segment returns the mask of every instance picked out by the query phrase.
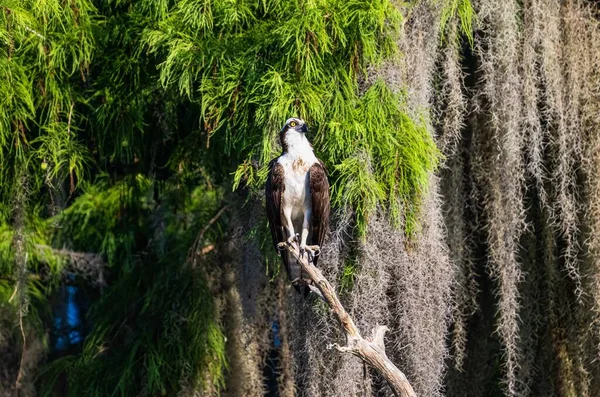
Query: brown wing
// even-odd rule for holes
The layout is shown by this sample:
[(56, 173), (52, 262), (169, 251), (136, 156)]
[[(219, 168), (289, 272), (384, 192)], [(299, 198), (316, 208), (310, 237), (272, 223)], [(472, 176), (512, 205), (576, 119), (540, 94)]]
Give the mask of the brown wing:
[[(281, 204), (281, 199), (285, 189), (284, 180), (284, 168), (278, 163), (276, 158), (269, 163), (269, 173), (265, 188), (266, 200), (266, 211), (274, 246), (277, 251), (277, 244), (286, 240), (285, 235), (285, 231), (282, 223)], [(284, 261), (287, 267), (286, 259), (287, 255), (283, 255)]]
[[(309, 173), (310, 190), (312, 205), (311, 221), (312, 231), (312, 236), (310, 245), (318, 245), (322, 247), (325, 237), (328, 231), (329, 224), (330, 204), (330, 193), (326, 170), (324, 164), (320, 162), (311, 166)], [(314, 264), (317, 264), (318, 257), (315, 257)]]

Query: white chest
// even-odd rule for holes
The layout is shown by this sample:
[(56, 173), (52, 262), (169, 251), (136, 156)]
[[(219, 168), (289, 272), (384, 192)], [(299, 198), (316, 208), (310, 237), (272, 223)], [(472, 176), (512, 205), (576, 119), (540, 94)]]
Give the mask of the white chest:
[(285, 189), (282, 196), (282, 204), (284, 211), (291, 213), (294, 218), (310, 209), (310, 189), (309, 172), (310, 168), (317, 160), (312, 152), (307, 156), (297, 156), (287, 153), (279, 158), (278, 163), (282, 165), (284, 170), (284, 181)]

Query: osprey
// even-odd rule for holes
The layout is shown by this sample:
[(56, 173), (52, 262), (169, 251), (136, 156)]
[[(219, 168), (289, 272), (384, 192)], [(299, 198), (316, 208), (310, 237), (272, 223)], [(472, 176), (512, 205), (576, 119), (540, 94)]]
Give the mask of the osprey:
[[(293, 239), (296, 233), (300, 233), (300, 255), (307, 253), (315, 266), (319, 258), (315, 254), (316, 246), (321, 246), (328, 228), (330, 207), (329, 186), (325, 166), (315, 155), (311, 145), (305, 135), (308, 131), (306, 123), (300, 118), (289, 118), (280, 131), (282, 154), (269, 163), (269, 173), (266, 185), (266, 210), (275, 249), (278, 250), (278, 243)], [(290, 280), (296, 289), (300, 291), (299, 284), (307, 284), (302, 278), (300, 266), (289, 252), (284, 251), (281, 255)], [(305, 295), (309, 290), (305, 288)]]

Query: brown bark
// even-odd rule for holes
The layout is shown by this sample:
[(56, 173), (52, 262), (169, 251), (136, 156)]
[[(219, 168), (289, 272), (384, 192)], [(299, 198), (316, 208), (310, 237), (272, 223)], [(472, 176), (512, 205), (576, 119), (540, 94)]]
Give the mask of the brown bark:
[(298, 243), (294, 241), (293, 243), (285, 242), (279, 243), (279, 248), (288, 250), (296, 259), (305, 273), (314, 284), (310, 286), (313, 291), (318, 293), (330, 307), (338, 319), (346, 336), (346, 346), (340, 346), (336, 344), (331, 344), (339, 351), (348, 352), (358, 357), (377, 371), (385, 378), (396, 396), (407, 397), (416, 397), (414, 390), (403, 373), (388, 358), (385, 352), (384, 341), (384, 334), (389, 329), (385, 326), (378, 325), (374, 328), (370, 339), (364, 339), (352, 319), (343, 307), (334, 289), (319, 269), (300, 255)]

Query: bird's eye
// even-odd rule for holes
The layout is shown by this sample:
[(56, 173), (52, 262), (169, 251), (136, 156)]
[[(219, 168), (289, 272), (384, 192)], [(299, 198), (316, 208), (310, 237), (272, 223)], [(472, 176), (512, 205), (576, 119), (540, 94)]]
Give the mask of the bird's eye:
[(290, 126), (293, 127), (294, 127), (298, 124), (294, 121), (292, 121), (291, 123), (290, 121)]

